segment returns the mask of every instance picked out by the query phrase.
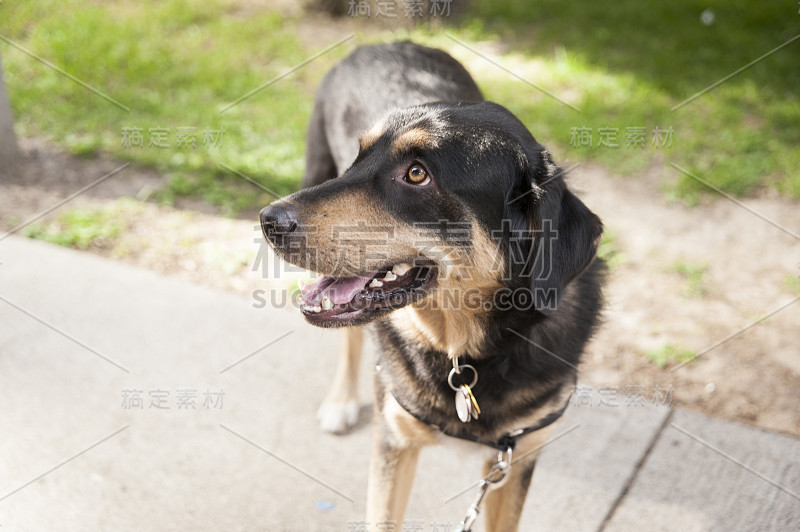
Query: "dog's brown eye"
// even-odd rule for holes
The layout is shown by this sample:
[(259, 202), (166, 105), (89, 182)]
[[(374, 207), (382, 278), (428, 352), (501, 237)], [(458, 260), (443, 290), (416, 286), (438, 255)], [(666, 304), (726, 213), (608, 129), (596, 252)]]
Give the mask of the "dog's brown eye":
[(420, 165), (412, 165), (408, 170), (405, 177), (408, 182), (415, 184), (422, 184), (428, 179), (428, 175), (425, 169)]

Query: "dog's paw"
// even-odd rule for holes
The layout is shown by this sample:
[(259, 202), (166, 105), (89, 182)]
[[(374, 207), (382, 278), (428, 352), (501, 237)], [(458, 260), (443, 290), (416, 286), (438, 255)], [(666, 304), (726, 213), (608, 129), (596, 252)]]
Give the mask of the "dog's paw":
[(359, 415), (359, 405), (357, 401), (338, 402), (325, 400), (322, 404), (317, 413), (317, 417), (321, 428), (327, 432), (338, 433), (344, 432), (356, 425)]

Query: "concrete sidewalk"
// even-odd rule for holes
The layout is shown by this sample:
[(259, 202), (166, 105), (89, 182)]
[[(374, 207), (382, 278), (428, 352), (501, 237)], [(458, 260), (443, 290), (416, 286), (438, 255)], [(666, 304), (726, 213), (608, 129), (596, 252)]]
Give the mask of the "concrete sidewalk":
[[(14, 237), (0, 241), (0, 432), (0, 526), (4, 530), (362, 530), (370, 446), (370, 378), (362, 378), (362, 423), (348, 436), (331, 436), (318, 430), (314, 415), (332, 376), (338, 352), (338, 333), (309, 327), (295, 310), (255, 309), (251, 300), (185, 283), (86, 254)], [(623, 406), (574, 406), (540, 457), (521, 530), (799, 530), (800, 522), (800, 440), (685, 411), (655, 406)], [(423, 452), (408, 513), (408, 530), (452, 530), (471, 500), (480, 469), (474, 458), (431, 447)], [(373, 346), (364, 361), (364, 375), (371, 373)]]

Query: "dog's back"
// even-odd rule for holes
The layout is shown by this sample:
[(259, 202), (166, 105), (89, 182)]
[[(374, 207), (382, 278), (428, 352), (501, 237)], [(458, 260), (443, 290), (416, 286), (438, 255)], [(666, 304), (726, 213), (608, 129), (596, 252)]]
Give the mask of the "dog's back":
[(443, 51), (425, 47), (406, 41), (362, 47), (358, 49), (331, 70), (324, 78), (318, 91), (308, 133), (304, 187), (319, 184), (342, 173), (356, 157), (359, 146), (358, 139), (364, 131), (380, 119), (387, 111), (436, 101), (457, 102), (483, 102), (483, 96), (474, 81), (461, 64)]

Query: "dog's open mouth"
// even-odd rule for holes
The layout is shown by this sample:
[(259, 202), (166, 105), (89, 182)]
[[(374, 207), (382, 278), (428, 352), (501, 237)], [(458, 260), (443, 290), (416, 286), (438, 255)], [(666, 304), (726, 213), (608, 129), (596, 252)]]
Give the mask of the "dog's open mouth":
[(347, 277), (337, 277), (322, 275), (312, 283), (301, 286), (302, 312), (310, 322), (320, 325), (334, 325), (338, 322), (348, 322), (361, 321), (359, 317), (369, 313), (394, 310), (412, 302), (424, 295), (425, 291), (436, 279), (436, 266), (429, 262), (413, 265), (406, 261), (389, 267), (379, 269), (363, 276)]

